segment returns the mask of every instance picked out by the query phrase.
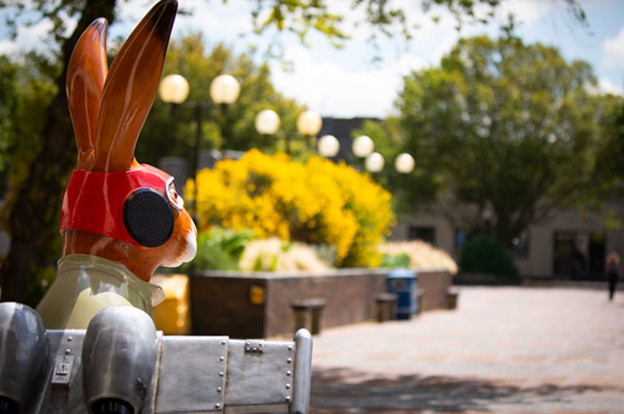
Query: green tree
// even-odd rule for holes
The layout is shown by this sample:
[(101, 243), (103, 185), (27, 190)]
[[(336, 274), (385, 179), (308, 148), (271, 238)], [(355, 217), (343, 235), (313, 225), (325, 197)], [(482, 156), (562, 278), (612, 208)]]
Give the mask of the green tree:
[(440, 67), (423, 70), (406, 77), (398, 102), (401, 123), (407, 136), (405, 150), (414, 154), (421, 169), (436, 188), (438, 207), (457, 226), (474, 233), (490, 234), (507, 246), (525, 229), (548, 218), (557, 211), (587, 203), (596, 186), (595, 182), (596, 152), (603, 145), (605, 123), (611, 113), (611, 99), (591, 92), (596, 83), (589, 64), (581, 61), (566, 62), (556, 49), (539, 44), (527, 45), (512, 37), (493, 40), (483, 37), (462, 39), (442, 61)]
[(605, 211), (606, 225), (610, 227), (621, 227), (624, 223), (624, 217), (621, 211), (611, 207), (609, 202), (618, 201), (624, 199), (624, 166), (621, 161), (624, 157), (624, 100), (620, 97), (611, 97), (612, 109), (609, 113), (610, 115), (605, 122), (605, 138), (597, 153), (596, 169), (592, 180), (595, 184), (594, 188), (595, 202), (591, 207)]
[[(393, 209), (398, 213), (406, 211), (411, 211), (425, 205), (433, 200), (436, 194), (436, 181), (426, 170), (424, 165), (418, 159), (414, 171), (409, 174), (401, 174), (396, 171), (394, 165), (395, 160), (400, 153), (405, 152), (408, 147), (408, 134), (404, 133), (399, 119), (394, 116), (380, 121), (366, 121), (360, 130), (353, 131), (353, 139), (359, 135), (368, 135), (375, 144), (375, 151), (382, 155), (386, 164), (381, 172), (372, 174), (375, 180), (390, 190), (393, 196)], [(354, 160), (350, 162), (355, 165), (361, 170), (365, 169), (364, 160)]]
[[(175, 155), (187, 157), (189, 167), (193, 166), (193, 160), (188, 157), (194, 156), (195, 137), (197, 125), (197, 106), (200, 106), (202, 149), (225, 149), (245, 151), (255, 147), (270, 152), (283, 143), (275, 137), (263, 137), (254, 129), (255, 115), (263, 109), (271, 109), (277, 112), (281, 119), (280, 131), (295, 131), (296, 116), (304, 110), (294, 100), (285, 98), (275, 89), (270, 80), (270, 71), (267, 64), (257, 65), (246, 55), (234, 56), (228, 48), (221, 44), (217, 45), (211, 52), (206, 52), (201, 35), (197, 34), (172, 41), (169, 48), (164, 70), (164, 74), (178, 73), (184, 76), (191, 86), (190, 94), (186, 102), (176, 107), (156, 99), (137, 146), (137, 156), (140, 161), (156, 164), (159, 157), (166, 155)], [(208, 94), (210, 83), (215, 77), (223, 73), (233, 74), (241, 83), (241, 94), (238, 100), (225, 111), (211, 103)]]
[[(0, 9), (5, 11), (5, 27), (16, 32), (18, 25), (36, 23), (43, 20), (49, 22), (51, 44), (47, 46), (46, 65), (57, 70), (52, 78), (55, 92), (47, 106), (41, 110), (42, 122), (40, 145), (32, 147), (32, 154), (20, 169), (24, 174), (11, 182), (10, 190), (12, 202), (7, 204), (3, 210), (7, 230), (12, 238), (11, 248), (0, 269), (0, 285), (2, 289), (2, 300), (24, 301), (25, 282), (29, 275), (36, 275), (59, 254), (55, 246), (57, 239), (58, 218), (65, 181), (75, 163), (75, 146), (65, 98), (65, 81), (68, 62), (77, 39), (89, 24), (97, 17), (105, 17), (110, 25), (114, 23), (117, 0), (0, 0)], [(295, 32), (304, 42), (309, 31), (324, 33), (331, 41), (340, 42), (348, 36), (342, 28), (342, 16), (332, 11), (326, 2), (302, 0), (274, 0), (265, 2), (257, 1), (252, 16), (257, 32), (271, 30)], [(364, 20), (382, 33), (391, 33), (390, 29), (396, 21), (401, 25), (403, 33), (408, 38), (412, 29), (400, 6), (395, 6), (384, 0), (354, 0), (353, 6), (364, 11)], [(471, 20), (487, 19), (491, 9), (498, 7), (499, 0), (478, 0), (474, 1), (454, 0), (422, 0), (423, 8), (426, 12), (435, 4), (452, 10), (460, 24), (464, 15)], [(584, 21), (583, 11), (576, 0), (564, 0), (580, 20)], [(484, 17), (477, 12), (482, 5), (490, 6)], [(69, 22), (78, 22), (72, 31), (67, 28)]]

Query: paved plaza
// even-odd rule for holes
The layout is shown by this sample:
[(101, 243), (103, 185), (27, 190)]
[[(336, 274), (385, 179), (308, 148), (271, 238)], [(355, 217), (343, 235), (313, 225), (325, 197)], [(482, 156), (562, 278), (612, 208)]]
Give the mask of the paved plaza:
[(373, 322), (325, 330), (314, 339), (312, 401), (311, 414), (341, 413), (624, 413), (624, 291), (617, 292), (614, 302), (608, 302), (606, 284), (604, 289), (552, 287), (461, 287), (457, 310), (427, 312), (409, 321), (394, 321), (381, 324)]

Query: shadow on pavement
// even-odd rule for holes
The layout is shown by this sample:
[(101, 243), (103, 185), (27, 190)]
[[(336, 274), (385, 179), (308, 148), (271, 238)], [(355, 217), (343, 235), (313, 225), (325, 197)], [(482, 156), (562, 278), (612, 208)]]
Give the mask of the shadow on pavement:
[(379, 378), (348, 369), (315, 370), (312, 382), (311, 413), (318, 414), (337, 413), (384, 413), (388, 414), (417, 413), (500, 412), (501, 407), (531, 410), (530, 406), (549, 404), (573, 403), (573, 396), (586, 393), (623, 392), (624, 388), (576, 385), (569, 386), (550, 384), (544, 384), (537, 386), (524, 386), (474, 378), (461, 378), (441, 376), (400, 376), (392, 378)]

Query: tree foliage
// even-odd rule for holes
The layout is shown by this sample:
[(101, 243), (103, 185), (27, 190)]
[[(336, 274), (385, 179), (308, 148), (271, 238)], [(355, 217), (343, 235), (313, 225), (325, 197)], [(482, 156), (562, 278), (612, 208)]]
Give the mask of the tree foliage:
[(405, 149), (416, 156), (420, 177), (428, 177), (436, 187), (437, 198), (445, 214), (459, 227), (472, 232), (489, 233), (508, 246), (512, 239), (530, 226), (548, 218), (556, 211), (588, 202), (595, 189), (596, 153), (604, 145), (606, 128), (612, 109), (612, 99), (591, 92), (596, 80), (588, 63), (580, 61), (566, 62), (556, 49), (539, 44), (526, 45), (514, 37), (493, 40), (483, 37), (462, 39), (442, 61), (440, 67), (422, 70), (406, 77), (398, 102), (400, 121), (407, 136)]
[[(274, 87), (270, 79), (270, 71), (267, 64), (256, 65), (247, 55), (234, 56), (229, 48), (219, 43), (211, 52), (206, 51), (201, 35), (193, 34), (171, 42), (163, 71), (165, 75), (175, 73), (183, 75), (191, 85), (190, 94), (186, 102), (175, 108), (157, 98), (143, 130), (137, 146), (137, 156), (140, 161), (156, 165), (159, 157), (170, 155), (187, 157), (189, 166), (194, 165), (190, 157), (194, 155), (195, 138), (197, 125), (197, 109), (201, 113), (201, 140), (200, 145), (202, 149), (222, 149), (245, 151), (255, 147), (270, 152), (282, 143), (276, 136), (268, 137), (260, 135), (254, 128), (255, 116), (263, 109), (273, 109), (281, 118), (280, 131), (295, 131), (296, 116), (304, 109), (293, 100), (283, 97)], [(211, 103), (208, 94), (211, 81), (221, 73), (229, 73), (241, 83), (241, 93), (237, 101), (224, 111)]]
[[(75, 162), (75, 145), (65, 97), (65, 80), (68, 61), (77, 39), (87, 26), (97, 17), (105, 17), (111, 25), (115, 22), (116, 0), (0, 0), (0, 8), (3, 12), (5, 27), (15, 34), (20, 26), (34, 24), (44, 21), (49, 23), (46, 52), (39, 61), (43, 66), (56, 69), (52, 84), (55, 91), (49, 102), (40, 112), (42, 119), (39, 146), (32, 146), (32, 152), (18, 170), (26, 172), (16, 180), (11, 180), (11, 196), (14, 201), (4, 208), (6, 228), (12, 238), (11, 249), (0, 270), (0, 282), (3, 300), (23, 301), (27, 279), (42, 272), (42, 268), (49, 268), (59, 253), (56, 247), (58, 220), (64, 183)], [(257, 31), (262, 32), (272, 28), (298, 33), (303, 42), (309, 31), (318, 31), (333, 40), (346, 38), (346, 34), (341, 27), (343, 16), (330, 10), (329, 2), (321, 0), (272, 0), (266, 2), (258, 0), (251, 17), (256, 20)], [(395, 22), (405, 22), (405, 13), (385, 0), (360, 0), (353, 2), (353, 6), (365, 10), (365, 21), (384, 32)], [(497, 6), (498, 0), (423, 0), (425, 6), (438, 5), (471, 17), (481, 4)], [(582, 11), (577, 0), (563, 0), (570, 6)], [(403, 24), (404, 33), (408, 38), (411, 28)]]

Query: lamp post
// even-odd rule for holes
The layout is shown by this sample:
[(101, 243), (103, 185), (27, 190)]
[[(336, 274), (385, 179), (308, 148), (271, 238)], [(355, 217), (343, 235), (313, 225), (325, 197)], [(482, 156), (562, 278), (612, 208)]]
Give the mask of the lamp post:
[[(297, 131), (300, 135), (304, 136), (309, 148), (309, 137), (316, 137), (322, 126), (322, 120), (319, 115), (312, 111), (304, 111), (298, 116), (296, 124)], [(258, 133), (268, 136), (277, 134), (281, 123), (279, 115), (273, 110), (266, 109), (257, 113), (255, 120), (255, 128)], [(285, 132), (285, 152), (290, 155), (290, 145), (291, 135)]]
[(176, 107), (182, 107), (194, 110), (196, 127), (194, 141), (192, 168), (192, 173), (195, 183), (195, 200), (197, 195), (197, 172), (200, 165), (201, 145), (203, 117), (204, 109), (213, 112), (214, 108), (213, 103), (220, 106), (222, 113), (226, 111), (228, 105), (233, 104), (237, 99), (240, 93), (240, 85), (238, 81), (230, 75), (223, 74), (214, 78), (211, 83), (209, 93), (212, 102), (207, 102), (201, 99), (196, 102), (186, 102), (190, 91), (190, 86), (187, 80), (182, 76), (178, 74), (170, 74), (163, 78), (159, 86), (159, 94), (163, 102), (173, 104), (172, 111), (175, 115)]
[[(190, 91), (190, 87), (187, 80), (182, 76), (178, 74), (171, 74), (163, 78), (159, 86), (159, 94), (163, 102), (174, 104), (173, 108), (180, 106), (194, 110), (196, 127), (193, 152), (194, 156), (192, 168), (194, 177), (199, 166), (199, 161), (201, 146), (203, 115), (204, 110), (213, 110), (213, 104), (202, 100), (195, 102), (186, 102)], [(220, 106), (224, 112), (229, 104), (230, 105), (236, 101), (240, 93), (240, 85), (236, 79), (230, 75), (219, 75), (212, 80), (209, 92), (212, 102)]]

